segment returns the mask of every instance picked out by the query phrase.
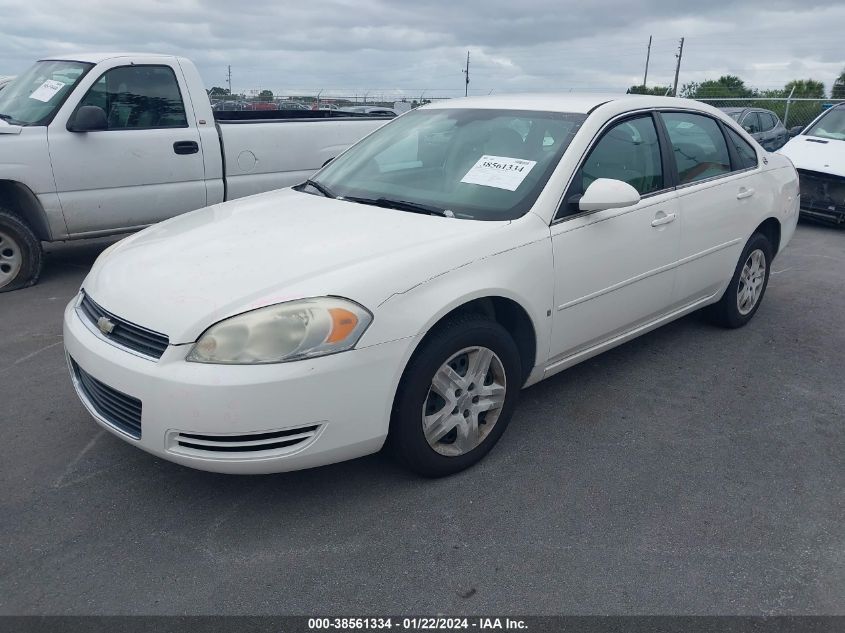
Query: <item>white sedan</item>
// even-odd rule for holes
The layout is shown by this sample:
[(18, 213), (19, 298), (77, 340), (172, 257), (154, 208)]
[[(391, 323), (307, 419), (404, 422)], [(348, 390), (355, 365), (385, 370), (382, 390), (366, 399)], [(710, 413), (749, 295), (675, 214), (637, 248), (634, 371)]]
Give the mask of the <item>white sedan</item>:
[(841, 104), (827, 110), (817, 117), (809, 126), (778, 151), (790, 159), (798, 170), (801, 184), (801, 213), (811, 219), (840, 226), (845, 225), (845, 104)]
[(495, 96), (442, 102), (407, 113), (365, 138), (300, 186), (217, 205), (163, 222), (116, 244), (102, 254), (65, 312), (64, 339), (73, 383), (82, 402), (103, 427), (145, 451), (191, 467), (229, 473), (269, 473), (311, 467), (374, 453), (387, 444), (410, 469), (432, 477), (458, 472), (482, 458), (501, 437), (513, 413), (520, 390), (577, 363), (702, 307), (723, 327), (745, 326), (761, 305), (773, 259), (793, 236), (798, 216), (798, 178), (788, 158), (763, 151), (735, 122), (715, 109), (693, 101), (645, 96)]

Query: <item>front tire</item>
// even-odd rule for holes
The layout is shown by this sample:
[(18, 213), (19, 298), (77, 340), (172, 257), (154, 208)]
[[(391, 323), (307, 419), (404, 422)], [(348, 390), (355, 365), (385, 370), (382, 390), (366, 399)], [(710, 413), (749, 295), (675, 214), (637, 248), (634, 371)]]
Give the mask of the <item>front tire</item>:
[(42, 252), (41, 243), (29, 227), (20, 218), (0, 206), (0, 293), (14, 290), (35, 284), (41, 272), (42, 260)]
[(465, 315), (444, 323), (433, 332), (411, 359), (401, 379), (394, 403), (388, 442), (395, 454), (405, 466), (423, 476), (440, 477), (463, 471), (484, 457), (500, 438), (510, 420), (523, 382), (519, 350), (508, 332), (498, 323), (477, 315)]
[(761, 304), (769, 279), (771, 262), (773, 258), (773, 248), (768, 238), (760, 233), (755, 233), (748, 241), (741, 255), (733, 276), (723, 296), (719, 302), (707, 308), (706, 312), (711, 321), (725, 328), (738, 328), (744, 326), (751, 320)]

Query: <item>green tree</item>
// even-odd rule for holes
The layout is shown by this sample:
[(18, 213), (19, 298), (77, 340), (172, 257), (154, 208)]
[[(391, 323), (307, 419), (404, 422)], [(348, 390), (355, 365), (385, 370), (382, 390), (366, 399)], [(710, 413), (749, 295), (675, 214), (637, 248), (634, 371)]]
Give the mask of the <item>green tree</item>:
[(825, 88), (823, 83), (812, 79), (803, 79), (799, 80), (793, 80), (787, 83), (783, 89), (787, 97), (794, 88), (793, 98), (810, 98), (823, 99), (825, 96)]
[(628, 94), (639, 94), (648, 95), (663, 96), (668, 93), (671, 94), (671, 87), (665, 86), (659, 86), (647, 87), (643, 85), (636, 85), (630, 87), (627, 91)]
[(271, 101), (273, 98), (273, 92), (270, 90), (268, 90), (264, 89), (266, 90), (261, 90), (258, 96), (260, 100), (265, 101)]
[(680, 91), (680, 96), (697, 99), (720, 98), (746, 98), (755, 96), (755, 91), (747, 87), (742, 79), (737, 76), (731, 75), (724, 75), (715, 80), (706, 80), (702, 82), (692, 82), (688, 84), (684, 84)]
[(217, 97), (217, 98), (221, 97), (230, 96), (230, 91), (226, 88), (220, 87), (215, 85), (209, 92), (209, 97)]
[(834, 82), (831, 93), (831, 97), (834, 99), (845, 99), (845, 68), (839, 76)]

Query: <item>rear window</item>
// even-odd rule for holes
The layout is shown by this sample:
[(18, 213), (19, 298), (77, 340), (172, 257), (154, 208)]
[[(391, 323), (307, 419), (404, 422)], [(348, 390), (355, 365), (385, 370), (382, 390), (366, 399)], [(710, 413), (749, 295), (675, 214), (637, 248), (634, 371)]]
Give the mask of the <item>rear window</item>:
[(729, 141), (735, 148), (739, 163), (733, 167), (738, 170), (753, 168), (757, 166), (757, 154), (753, 147), (738, 134), (726, 126)]
[(716, 121), (706, 116), (684, 112), (661, 113), (669, 135), (678, 171), (680, 184), (686, 184), (722, 175), (732, 171), (726, 142)]

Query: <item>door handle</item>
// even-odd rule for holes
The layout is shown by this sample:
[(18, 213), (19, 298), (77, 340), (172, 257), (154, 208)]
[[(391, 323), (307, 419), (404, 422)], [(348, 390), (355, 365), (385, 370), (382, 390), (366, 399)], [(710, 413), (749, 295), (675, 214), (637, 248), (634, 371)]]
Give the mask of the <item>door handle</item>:
[(663, 212), (659, 212), (659, 214), (652, 220), (651, 225), (652, 227), (656, 227), (667, 224), (673, 222), (676, 218), (676, 213), (664, 214)]
[(178, 141), (173, 143), (173, 149), (176, 154), (181, 155), (193, 154), (198, 153), (199, 149), (198, 143), (194, 141)]
[(754, 195), (755, 191), (752, 187), (747, 189), (743, 187), (739, 191), (736, 197), (738, 199), (743, 199), (748, 198)]

